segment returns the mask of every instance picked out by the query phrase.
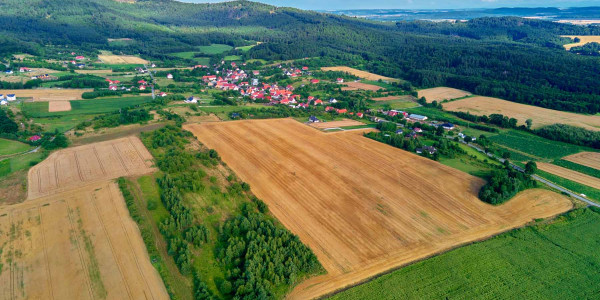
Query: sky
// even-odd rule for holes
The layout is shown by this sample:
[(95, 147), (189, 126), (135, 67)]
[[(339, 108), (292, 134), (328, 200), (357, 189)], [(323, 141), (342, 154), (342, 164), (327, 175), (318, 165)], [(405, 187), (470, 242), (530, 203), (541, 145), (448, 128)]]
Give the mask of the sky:
[[(600, 6), (600, 0), (371, 0), (367, 1), (363, 0), (259, 0), (257, 1), (278, 6), (286, 6), (304, 9), (319, 10), (370, 9), (447, 9), (452, 8), (456, 9), (469, 8), (521, 7), (565, 7), (588, 6)], [(222, 2), (217, 0), (178, 0), (185, 2), (194, 2), (198, 3), (215, 2)]]

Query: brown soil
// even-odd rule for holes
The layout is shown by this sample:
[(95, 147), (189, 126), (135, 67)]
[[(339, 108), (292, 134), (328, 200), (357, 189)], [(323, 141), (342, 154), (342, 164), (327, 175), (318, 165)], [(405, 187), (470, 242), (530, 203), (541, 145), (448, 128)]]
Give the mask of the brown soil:
[(51, 112), (56, 112), (69, 111), (71, 110), (71, 106), (70, 101), (49, 101), (49, 107), (48, 111)]

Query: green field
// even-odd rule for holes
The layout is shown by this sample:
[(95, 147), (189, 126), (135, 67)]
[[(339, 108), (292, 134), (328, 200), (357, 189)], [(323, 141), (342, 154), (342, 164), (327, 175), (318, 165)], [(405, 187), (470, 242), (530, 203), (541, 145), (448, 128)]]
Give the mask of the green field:
[(2, 160), (0, 162), (0, 177), (2, 177), (17, 171), (29, 169), (32, 165), (40, 162), (45, 156), (42, 150), (37, 152), (20, 155)]
[(230, 114), (235, 111), (238, 111), (246, 109), (259, 108), (264, 108), (268, 109), (273, 107), (272, 106), (254, 105), (247, 105), (243, 106), (218, 106), (204, 107), (200, 106), (199, 109), (204, 112), (208, 113), (212, 113), (216, 115), (223, 120), (227, 120), (230, 119)]
[(9, 155), (24, 152), (33, 148), (29, 145), (16, 141), (4, 139), (0, 138), (0, 156)]
[(23, 113), (33, 118), (62, 116), (73, 115), (97, 114), (113, 112), (123, 108), (141, 104), (151, 102), (152, 98), (148, 96), (139, 96), (135, 97), (110, 98), (86, 100), (70, 101), (72, 109), (71, 111), (59, 112), (48, 112), (48, 102), (27, 102), (23, 104)]
[(550, 224), (540, 224), (530, 227), (514, 230), (486, 241), (463, 247), (424, 261), (414, 264), (380, 277), (372, 281), (335, 295), (330, 299), (511, 299), (589, 299), (598, 298), (600, 277), (598, 269), (600, 265), (600, 215), (590, 209), (579, 209), (560, 217)]
[(171, 53), (172, 55), (185, 59), (189, 59), (194, 61), (195, 63), (205, 65), (209, 64), (210, 60), (210, 58), (206, 57), (197, 57), (194, 55), (199, 54), (204, 54), (201, 52), (177, 52), (175, 53)]
[(586, 166), (575, 163), (570, 161), (560, 159), (554, 161), (553, 164), (566, 168), (585, 174), (595, 177), (600, 178), (600, 170)]
[(210, 55), (220, 54), (230, 50), (234, 48), (230, 46), (222, 44), (213, 44), (209, 46), (198, 46), (197, 49), (201, 52), (205, 54)]
[[(463, 144), (458, 145), (468, 154), (458, 155), (454, 158), (440, 157), (439, 162), (443, 164), (459, 170), (474, 176), (480, 177), (484, 178), (489, 176), (490, 172), (492, 171), (492, 167), (488, 164), (500, 164), (492, 160), (485, 155), (470, 147)], [(485, 162), (487, 159), (487, 163)]]
[(541, 170), (537, 170), (536, 174), (571, 191), (577, 194), (585, 194), (587, 198), (595, 202), (600, 203), (600, 190), (569, 180), (564, 178)]
[(242, 60), (242, 57), (238, 55), (228, 55), (230, 56), (225, 56), (224, 60), (227, 61), (233, 61)]
[(251, 49), (257, 45), (250, 45), (248, 46), (237, 47), (236, 49), (244, 52), (248, 52)]
[(80, 114), (82, 115), (68, 115), (52, 117), (36, 118), (34, 119), (35, 123), (42, 126), (46, 132), (54, 132), (56, 129), (60, 132), (65, 132), (73, 128), (77, 125), (85, 121), (93, 119), (97, 115)]
[(418, 105), (415, 101), (411, 101), (408, 96), (406, 99), (391, 100), (385, 101), (376, 101), (370, 104), (369, 106), (375, 108), (382, 108), (389, 105), (390, 108), (395, 109), (400, 109), (402, 110), (417, 107)]
[(535, 135), (515, 130), (508, 130), (495, 136), (490, 137), (490, 140), (503, 146), (541, 158), (546, 159), (556, 159), (586, 150), (585, 148), (579, 146), (548, 140)]

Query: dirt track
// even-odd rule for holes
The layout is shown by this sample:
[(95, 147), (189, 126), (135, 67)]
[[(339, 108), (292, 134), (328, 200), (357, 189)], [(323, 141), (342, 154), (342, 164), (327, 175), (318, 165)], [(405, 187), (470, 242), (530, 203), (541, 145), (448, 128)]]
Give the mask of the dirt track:
[(138, 138), (131, 137), (97, 143), (61, 150), (53, 153), (44, 161), (30, 169), (28, 175), (28, 199), (33, 199), (64, 191), (90, 183), (125, 176), (147, 174), (156, 170), (152, 167), (152, 158), (150, 154)]
[(4, 248), (0, 255), (0, 263), (4, 265), (0, 277), (0, 299), (169, 299), (168, 294), (157, 271), (153, 268), (136, 224), (131, 218), (116, 184), (106, 181), (60, 194), (11, 206), (0, 208), (0, 248)]
[(469, 92), (457, 89), (445, 87), (437, 87), (435, 88), (426, 89), (418, 91), (418, 98), (425, 97), (428, 103), (435, 101), (440, 102), (444, 100), (451, 100), (464, 97), (472, 95)]
[(600, 190), (600, 179), (595, 177), (591, 176), (575, 171), (565, 168), (551, 164), (539, 162), (537, 164), (539, 169), (558, 176), (580, 183), (584, 185), (592, 187)]
[(468, 112), (475, 115), (488, 115), (496, 113), (517, 119), (520, 125), (524, 124), (527, 119), (533, 119), (533, 128), (537, 128), (558, 123), (581, 127), (589, 130), (600, 131), (600, 116), (584, 115), (573, 113), (554, 110), (528, 105), (512, 102), (496, 98), (478, 96), (445, 103), (443, 105), (444, 110)]
[(322, 296), (379, 274), (388, 270), (471, 241), (482, 239), (524, 224), (534, 219), (552, 216), (570, 209), (573, 205), (566, 197), (544, 190), (532, 190), (521, 194), (503, 206), (494, 207), (481, 202), (476, 195), (483, 182), (475, 177), (405, 151), (382, 144), (356, 134), (326, 134), (290, 119), (227, 122), (185, 125), (186, 129), (191, 131), (207, 146), (217, 150), (225, 162), (245, 181), (249, 183), (254, 193), (268, 204), (271, 212), (289, 229), (300, 237), (315, 253), (328, 274), (310, 279), (296, 287), (288, 297), (294, 299), (308, 299)]
[(566, 160), (579, 164), (600, 170), (600, 153), (596, 152), (583, 152), (575, 154), (562, 158)]

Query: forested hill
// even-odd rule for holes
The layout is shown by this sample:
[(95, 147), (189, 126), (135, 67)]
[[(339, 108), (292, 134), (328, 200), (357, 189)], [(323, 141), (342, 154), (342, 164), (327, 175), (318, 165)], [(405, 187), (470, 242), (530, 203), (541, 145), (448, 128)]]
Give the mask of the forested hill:
[[(515, 101), (564, 110), (593, 113), (600, 111), (599, 58), (577, 56), (562, 50), (561, 44), (569, 42), (558, 35), (573, 34), (600, 34), (599, 27), (583, 27), (510, 17), (476, 19), (460, 24), (420, 22), (380, 23), (288, 8), (279, 8), (254, 2), (238, 1), (215, 4), (194, 4), (165, 0), (139, 0), (135, 3), (122, 3), (112, 0), (2, 0), (0, 4), (0, 57), (16, 52), (47, 53), (53, 48), (44, 45), (68, 45), (72, 48), (91, 53), (101, 49), (135, 53), (158, 60), (170, 57), (169, 53), (193, 50), (195, 46), (213, 43), (223, 43), (237, 46), (259, 41), (264, 43), (243, 54), (244, 59), (257, 58), (276, 60), (321, 57), (315, 64), (346, 64), (365, 68), (376, 73), (406, 79), (420, 87), (448, 85), (480, 94), (501, 97)], [(108, 38), (131, 38), (129, 43), (109, 43)]]

